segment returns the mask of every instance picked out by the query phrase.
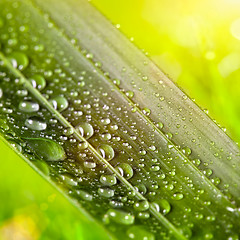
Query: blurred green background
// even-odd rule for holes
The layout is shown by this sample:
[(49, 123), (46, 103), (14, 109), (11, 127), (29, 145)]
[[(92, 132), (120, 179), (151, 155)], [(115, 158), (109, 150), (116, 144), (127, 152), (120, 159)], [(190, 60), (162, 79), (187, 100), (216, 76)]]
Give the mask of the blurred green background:
[[(236, 141), (240, 141), (240, 44), (240, 0), (139, 0), (118, 0), (114, 1), (106, 0), (92, 0), (93, 4), (98, 8), (132, 40), (138, 47), (147, 51), (149, 55), (170, 78), (175, 82), (204, 109), (208, 109), (210, 116), (227, 129), (227, 133)], [(9, 240), (62, 239), (76, 240), (85, 239), (105, 239), (104, 235), (96, 225), (88, 221), (59, 193), (32, 170), (29, 166), (7, 147), (4, 143), (0, 142), (1, 156), (0, 181), (0, 240)]]

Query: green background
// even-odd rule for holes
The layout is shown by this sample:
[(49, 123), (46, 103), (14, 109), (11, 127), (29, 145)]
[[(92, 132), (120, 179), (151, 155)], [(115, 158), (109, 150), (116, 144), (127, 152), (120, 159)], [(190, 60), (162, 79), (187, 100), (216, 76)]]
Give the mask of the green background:
[[(227, 133), (236, 141), (240, 141), (240, 52), (240, 1), (234, 0), (203, 0), (199, 1), (185, 0), (118, 0), (114, 1), (106, 0), (91, 0), (95, 5), (140, 48), (146, 50), (160, 68), (204, 109), (208, 109), (210, 116), (227, 129)], [(96, 225), (84, 219), (78, 211), (59, 193), (36, 173), (22, 160), (4, 144), (0, 141), (1, 157), (0, 180), (0, 239), (5, 240), (7, 235), (16, 239), (16, 233), (20, 232), (25, 235), (25, 239), (77, 239), (105, 239), (104, 235)]]

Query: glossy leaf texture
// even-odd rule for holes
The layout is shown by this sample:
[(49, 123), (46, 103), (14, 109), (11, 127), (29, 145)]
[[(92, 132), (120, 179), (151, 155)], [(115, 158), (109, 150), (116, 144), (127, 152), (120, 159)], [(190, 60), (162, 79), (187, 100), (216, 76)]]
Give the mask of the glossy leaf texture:
[(240, 221), (239, 212), (240, 192), (238, 184), (240, 179), (239, 150), (236, 144), (190, 99), (161, 72), (151, 61), (116, 29), (92, 6), (85, 0), (14, 1), (5, 0), (0, 2), (0, 100), (1, 134), (23, 157), (32, 166), (64, 192), (85, 215), (99, 222), (109, 233), (109, 238), (120, 239), (238, 239)]

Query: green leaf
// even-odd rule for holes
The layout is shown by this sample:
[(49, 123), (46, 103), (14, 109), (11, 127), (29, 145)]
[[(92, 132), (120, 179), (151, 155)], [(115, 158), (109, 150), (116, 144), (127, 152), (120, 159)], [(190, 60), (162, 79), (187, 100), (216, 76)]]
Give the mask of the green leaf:
[(88, 217), (97, 221), (108, 231), (109, 237), (121, 239), (236, 239), (239, 231), (239, 211), (240, 193), (238, 185), (240, 179), (239, 150), (236, 144), (144, 55), (87, 2), (83, 0), (15, 1), (5, 0), (0, 3), (1, 12), (0, 39), (1, 46), (0, 59), (0, 97), (1, 135), (21, 153), (23, 158), (64, 191), (65, 195)]

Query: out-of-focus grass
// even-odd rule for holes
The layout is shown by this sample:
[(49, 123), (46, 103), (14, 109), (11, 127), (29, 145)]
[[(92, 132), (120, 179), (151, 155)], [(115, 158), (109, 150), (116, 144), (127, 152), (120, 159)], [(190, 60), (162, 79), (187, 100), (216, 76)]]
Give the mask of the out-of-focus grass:
[[(148, 51), (150, 57), (180, 86), (203, 107), (209, 109), (210, 115), (227, 128), (229, 133), (236, 141), (240, 141), (240, 37), (240, 1), (236, 0), (171, 0), (123, 0), (119, 1), (101, 0), (91, 0), (112, 22), (121, 26), (120, 30), (124, 32), (129, 38), (134, 37), (134, 43)], [(10, 235), (18, 233), (25, 234), (25, 239), (33, 240), (38, 239), (67, 239), (72, 240), (89, 239), (101, 239), (101, 235), (94, 224), (88, 224), (74, 207), (18, 157), (2, 143), (0, 143), (1, 154), (0, 183), (0, 240), (6, 240), (11, 239), (18, 240), (17, 236)], [(7, 234), (13, 238), (6, 238)]]

